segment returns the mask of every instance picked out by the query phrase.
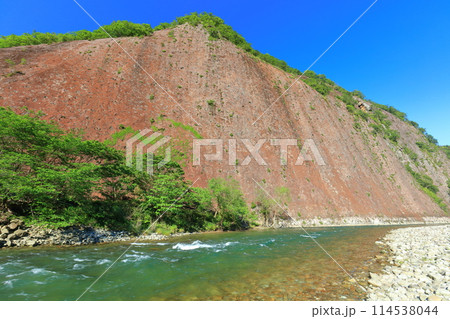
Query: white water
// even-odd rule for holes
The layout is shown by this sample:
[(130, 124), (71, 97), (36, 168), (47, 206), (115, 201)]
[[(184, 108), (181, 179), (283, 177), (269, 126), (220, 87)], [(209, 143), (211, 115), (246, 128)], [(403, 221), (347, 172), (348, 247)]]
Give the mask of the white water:
[[(238, 242), (229, 242), (214, 244), (207, 244), (202, 242), (198, 240), (195, 241), (191, 243), (178, 243), (172, 247), (173, 249), (185, 251), (198, 249), (202, 248), (206, 248), (219, 249), (227, 247), (231, 245), (238, 244)], [(215, 251), (219, 251), (221, 250), (217, 250)]]

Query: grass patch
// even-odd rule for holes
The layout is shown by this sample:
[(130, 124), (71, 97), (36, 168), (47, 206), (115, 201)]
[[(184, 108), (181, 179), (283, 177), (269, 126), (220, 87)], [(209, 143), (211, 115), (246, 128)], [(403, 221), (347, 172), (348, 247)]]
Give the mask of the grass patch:
[(139, 131), (134, 130), (132, 127), (125, 127), (121, 126), (121, 129), (118, 131), (112, 134), (110, 138), (109, 139), (105, 141), (105, 144), (109, 146), (115, 146), (119, 140), (123, 141), (127, 136), (132, 134), (133, 135), (138, 133)]
[(199, 132), (193, 127), (192, 126), (183, 124), (179, 122), (177, 122), (171, 119), (167, 118), (166, 120), (168, 120), (174, 127), (178, 127), (190, 132), (198, 139), (203, 139), (203, 138)]
[(411, 168), (409, 164), (407, 164), (406, 167), (407, 170), (413, 177), (418, 184), (420, 189), (425, 193), (437, 204), (438, 204), (441, 209), (447, 213), (449, 211), (448, 207), (444, 201), (437, 194), (439, 190), (437, 186), (433, 184), (432, 178), (427, 175), (416, 172)]

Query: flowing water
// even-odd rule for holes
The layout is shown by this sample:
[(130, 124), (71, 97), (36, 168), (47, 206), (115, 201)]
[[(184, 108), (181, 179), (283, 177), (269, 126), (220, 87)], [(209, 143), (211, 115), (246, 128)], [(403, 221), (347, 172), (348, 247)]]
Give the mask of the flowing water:
[[(395, 227), (370, 226), (366, 227), (336, 227), (307, 229), (312, 238), (308, 237), (302, 229), (254, 230), (243, 232), (232, 232), (191, 235), (159, 242), (135, 243), (124, 255), (84, 296), (81, 300), (359, 300), (365, 297), (362, 289), (350, 281), (348, 275), (315, 243), (314, 239), (347, 271), (358, 278), (362, 278), (377, 265), (371, 262), (380, 249), (374, 243)], [(48, 247), (13, 249), (0, 250), (0, 300), (74, 300), (128, 247), (127, 243), (66, 248)]]

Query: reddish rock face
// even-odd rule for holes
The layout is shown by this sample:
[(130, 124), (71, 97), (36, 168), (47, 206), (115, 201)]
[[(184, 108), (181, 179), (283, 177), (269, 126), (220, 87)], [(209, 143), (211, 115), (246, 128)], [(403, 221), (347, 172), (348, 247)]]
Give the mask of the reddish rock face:
[[(421, 152), (414, 142), (424, 139), (416, 129), (387, 113), (394, 128), (402, 134), (397, 147), (381, 137), (372, 135), (367, 124), (363, 120), (361, 131), (355, 130), (353, 116), (333, 94), (324, 98), (300, 80), (294, 83), (292, 76), (245, 53), (229, 42), (221, 41), (209, 41), (206, 32), (201, 27), (180, 26), (174, 30), (175, 37), (168, 37), (168, 30), (159, 31), (147, 38), (117, 38), (120, 46), (111, 39), (0, 49), (0, 74), (7, 75), (0, 77), (0, 105), (22, 112), (21, 107), (44, 111), (46, 119), (56, 122), (65, 129), (81, 128), (89, 139), (106, 140), (125, 126), (138, 130), (151, 128), (171, 137), (173, 146), (183, 153), (186, 174), (190, 181), (200, 177), (195, 186), (204, 186), (211, 177), (232, 176), (240, 182), (249, 202), (253, 201), (260, 190), (258, 183), (274, 196), (283, 186), (290, 190), (290, 200), (285, 196), (283, 200), (289, 207), (291, 215), (331, 217), (364, 216), (413, 217), (419, 219), (425, 216), (441, 216), (445, 214), (430, 198), (416, 187), (412, 178), (403, 166), (408, 160), (398, 146), (406, 145), (419, 154), (419, 161), (440, 188), (440, 197), (450, 203), (446, 182), (450, 167), (448, 159), (438, 152), (431, 157)], [(280, 146), (271, 146), (270, 139), (297, 139), (301, 147), (311, 138), (324, 160), (325, 166), (318, 165), (317, 160), (294, 165), (299, 153), (299, 146), (288, 147), (287, 165), (280, 164)], [(206, 161), (202, 156), (200, 165), (192, 165), (192, 145), (194, 137), (193, 128), (204, 138), (224, 140), (224, 161)], [(266, 139), (259, 152), (267, 165), (258, 165), (253, 157), (248, 165), (242, 165), (248, 152), (241, 139), (250, 139), (253, 145), (260, 139)], [(229, 139), (236, 139), (237, 162), (229, 159)], [(215, 151), (211, 145), (201, 149), (203, 154)], [(125, 140), (118, 139), (116, 147), (125, 149)], [(7, 59), (17, 62), (15, 66), (3, 62)], [(292, 84), (291, 88), (279, 99), (279, 95)]]

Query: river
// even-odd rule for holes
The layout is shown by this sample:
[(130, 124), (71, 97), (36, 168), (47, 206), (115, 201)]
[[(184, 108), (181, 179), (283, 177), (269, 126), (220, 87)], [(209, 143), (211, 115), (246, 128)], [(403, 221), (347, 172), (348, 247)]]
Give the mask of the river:
[[(362, 300), (365, 296), (364, 291), (354, 283), (350, 282), (347, 274), (311, 239), (316, 240), (339, 264), (353, 276), (364, 279), (369, 271), (376, 271), (380, 266), (373, 262), (373, 257), (381, 251), (374, 243), (395, 227), (385, 226), (308, 228), (311, 238), (301, 229), (253, 230), (242, 232), (233, 232), (198, 234), (175, 238), (165, 241), (135, 243), (119, 261), (85, 294), (81, 300)], [(129, 246), (126, 242), (78, 247), (43, 247), (0, 250), (0, 300), (76, 300), (91, 283)]]

